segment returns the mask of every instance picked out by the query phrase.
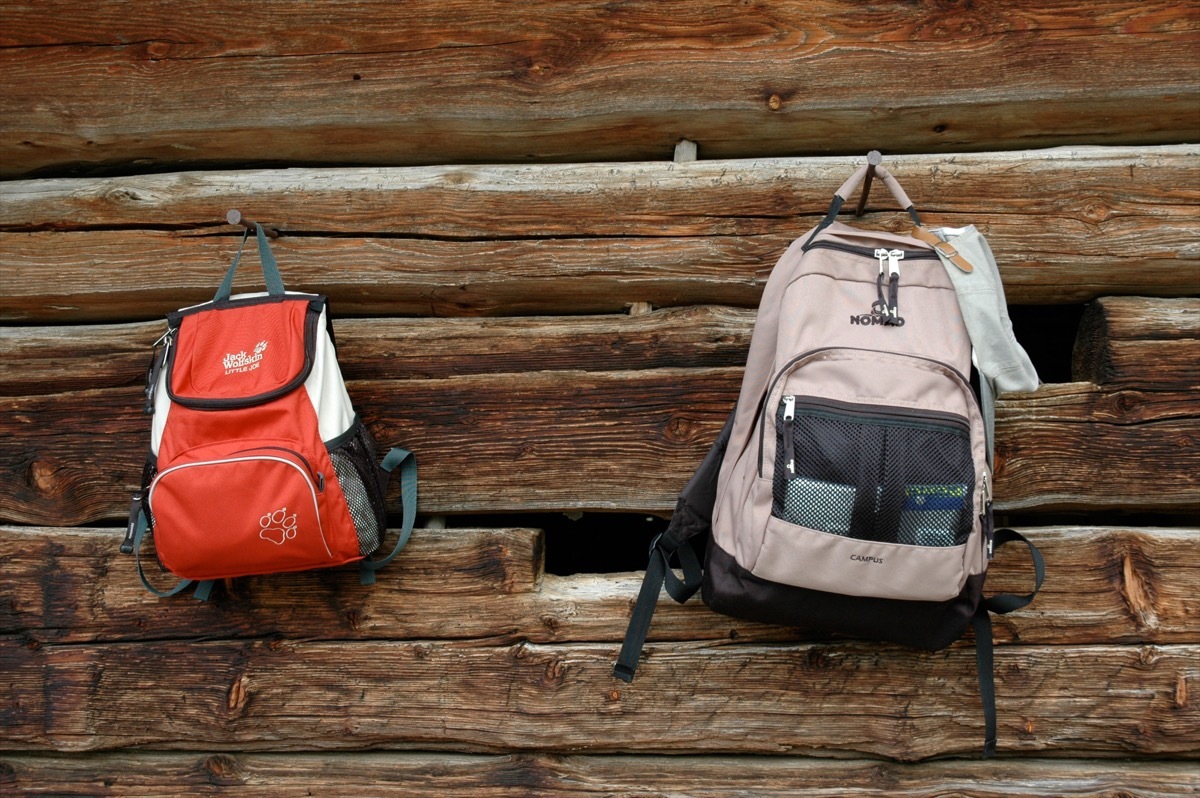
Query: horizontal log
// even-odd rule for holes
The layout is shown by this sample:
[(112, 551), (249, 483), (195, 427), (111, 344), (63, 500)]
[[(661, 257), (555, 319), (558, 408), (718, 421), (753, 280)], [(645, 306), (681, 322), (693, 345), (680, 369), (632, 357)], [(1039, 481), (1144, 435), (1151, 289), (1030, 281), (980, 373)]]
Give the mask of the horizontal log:
[[(416, 453), (421, 466), (420, 512), (439, 513), (583, 510), (669, 512), (734, 405), (742, 369), (732, 367), (601, 372), (565, 371), (473, 375), (442, 379), (350, 382), (350, 396), (382, 445), (405, 445)], [(1033, 394), (1010, 394), (997, 408), (995, 493), (998, 510), (1111, 508), (1185, 513), (1199, 509), (1200, 404), (1195, 393), (1107, 391), (1085, 383), (1044, 386)], [(140, 478), (148, 444), (148, 421), (141, 413), (142, 391), (138, 388), (112, 388), (25, 397), (0, 397), (0, 469), (14, 477), (0, 485), (0, 519), (32, 524), (73, 525), (122, 517)], [(393, 486), (392, 509), (398, 509), (398, 489)]]
[[(708, 303), (755, 307), (770, 268), (789, 243), (816, 223), (837, 187), (862, 158), (823, 158), (718, 162), (304, 170), (175, 174), (103, 179), (14, 181), (0, 185), (0, 238), (0, 274), (7, 289), (0, 298), (0, 320), (77, 322), (160, 318), (168, 310), (210, 298), (239, 241), (224, 229), (225, 210), (234, 206), (287, 232), (273, 244), (289, 286), (328, 293), (339, 315), (483, 315), (614, 312), (636, 301), (665, 307)], [(1193, 294), (1200, 265), (1197, 215), (1200, 149), (1189, 147), (1098, 148), (943, 156), (897, 156), (887, 162), (932, 224), (979, 226), (997, 253), (1010, 303), (1069, 303), (1118, 294), (1177, 296)], [(906, 217), (891, 213), (864, 223), (902, 227)], [(875, 192), (872, 206), (892, 210), (887, 192)]]
[[(345, 379), (420, 379), (547, 370), (625, 370), (670, 367), (733, 366), (744, 364), (755, 312), (725, 307), (699, 306), (632, 315), (477, 319), (341, 319), (333, 323), (340, 367)], [(165, 321), (118, 325), (0, 327), (0, 395), (25, 395), (93, 388), (144, 385), (152, 343), (164, 334)]]
[(1072, 372), (1074, 379), (1110, 386), (1132, 387), (1153, 390), (1183, 390), (1200, 387), (1200, 298), (1154, 299), (1139, 297), (1106, 297), (1093, 302), (1085, 309), (1073, 351)]
[[(354, 568), (240, 579), (217, 589), (209, 602), (158, 600), (142, 588), (129, 557), (118, 554), (121, 530), (0, 527), (0, 632), (43, 643), (275, 636), (308, 639), (475, 639), (553, 643), (622, 641), (641, 574), (541, 575), (541, 534), (527, 530), (417, 530), (408, 549), (380, 575), (375, 588), (361, 587)], [(1193, 620), (1200, 611), (1195, 586), (1200, 578), (1200, 529), (1039, 528), (1021, 530), (1041, 548), (1050, 576), (1032, 606), (995, 620), (995, 639), (1002, 644), (1198, 643), (1200, 631)], [(698, 598), (680, 606), (662, 596), (650, 633), (651, 641), (791, 642), (815, 638), (800, 630), (742, 621), (710, 612)], [(1029, 558), (1017, 547), (1005, 547), (989, 568), (988, 593), (1027, 593), (1033, 585)], [(644, 543), (633, 556), (644, 557)]]
[(949, 794), (974, 798), (1062, 798), (1108, 798), (1116, 794), (1170, 798), (1194, 796), (1200, 788), (1200, 777), (1190, 763), (1021, 758), (1017, 760), (953, 761), (901, 764), (861, 759), (839, 760), (795, 757), (479, 755), (432, 753), (211, 754), (124, 752), (83, 756), (4, 756), (0, 761), (0, 786), (57, 793), (197, 795), (304, 794), (310, 790), (331, 798), (410, 796), (420, 794), (470, 798), (560, 798), (564, 796), (659, 795), (674, 794), (705, 798), (842, 798), (849, 794), (866, 798), (941, 798)]
[(0, 80), (8, 89), (0, 99), (0, 176), (114, 165), (135, 168), (232, 163), (426, 163), (668, 157), (679, 137), (693, 139), (710, 156), (867, 151), (884, 131), (892, 151), (955, 151), (1086, 143), (1164, 143), (1196, 140), (1195, 21), (1188, 8), (1165, 0), (1062, 1), (1017, 9), (1002, 3), (950, 8), (889, 4), (864, 15), (858, 4), (836, 0), (768, 7), (677, 2), (668, 13), (652, 4), (615, 7), (605, 3), (549, 2), (496, 14), (487, 4), (423, 1), (389, 4), (263, 2), (233, 30), (227, 20), (240, 9), (220, 3), (183, 10), (165, 0), (141, 4), (134, 13), (116, 0), (99, 1), (82, 12), (75, 3), (14, 2), (6, 5)]
[[(576, 644), (487, 647), (446, 641), (337, 643), (273, 640), (38, 646), (0, 640), (0, 668), (6, 675), (10, 698), (0, 709), (0, 743), (9, 751), (89, 751), (130, 747), (205, 751), (218, 747), (249, 751), (392, 748), (562, 752), (867, 754), (907, 761), (979, 751), (984, 733), (972, 649), (956, 648), (934, 654), (858, 644), (817, 644), (783, 647), (675, 643), (649, 646), (637, 680), (628, 687), (610, 675), (617, 645)], [(1200, 645), (1171, 646), (1001, 647), (995, 653), (1000, 752), (1194, 757), (1200, 754), (1200, 710), (1186, 689), (1200, 678)]]
[[(740, 368), (719, 369), (664, 369), (612, 372), (551, 371), (424, 380), (350, 382), (349, 392), (381, 445), (403, 445), (416, 453), (420, 465), (421, 513), (565, 510), (667, 510), (715, 437), (733, 405)], [(103, 517), (116, 518), (126, 511), (129, 491), (136, 488), (148, 449), (148, 423), (141, 411), (141, 388), (117, 388), (32, 397), (5, 397), (0, 403), (0, 467), (21, 476), (0, 486), (0, 518), (32, 523), (76, 524)], [(392, 508), (398, 511), (398, 486), (393, 485)], [(77, 422), (85, 416), (93, 422), (85, 427)]]
[(996, 413), (995, 488), (998, 509), (1014, 511), (1036, 508), (1059, 510), (1138, 509), (1163, 512), (1194, 512), (1200, 508), (1200, 397), (1196, 391), (1180, 392), (1099, 389), (1088, 383), (1047, 384), (1030, 394), (1010, 394), (998, 400)]

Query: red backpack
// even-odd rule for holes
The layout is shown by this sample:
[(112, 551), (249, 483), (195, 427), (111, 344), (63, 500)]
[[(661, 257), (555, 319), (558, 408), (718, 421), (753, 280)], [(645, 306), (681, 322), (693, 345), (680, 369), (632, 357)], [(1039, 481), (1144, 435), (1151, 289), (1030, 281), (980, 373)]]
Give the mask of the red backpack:
[[(286, 291), (261, 226), (255, 226), (267, 292), (230, 296), (241, 248), (212, 301), (167, 314), (168, 330), (156, 345), (147, 379), (145, 413), (153, 415), (150, 452), (139, 491), (134, 495), (122, 552), (135, 554), (142, 583), (157, 596), (171, 596), (197, 581), (196, 597), (206, 599), (215, 579), (302, 570), (360, 562), (361, 583), (374, 583), (374, 572), (394, 558), (410, 537), (416, 512), (416, 462), (411, 452), (393, 447), (380, 465), (374, 440), (353, 409), (339, 370), (325, 296)], [(400, 467), (403, 525), (392, 551), (381, 559), (365, 559), (380, 547), (386, 530), (386, 488), (391, 472)], [(151, 586), (142, 569), (139, 544), (150, 529), (161, 565), (184, 581), (166, 591)]]

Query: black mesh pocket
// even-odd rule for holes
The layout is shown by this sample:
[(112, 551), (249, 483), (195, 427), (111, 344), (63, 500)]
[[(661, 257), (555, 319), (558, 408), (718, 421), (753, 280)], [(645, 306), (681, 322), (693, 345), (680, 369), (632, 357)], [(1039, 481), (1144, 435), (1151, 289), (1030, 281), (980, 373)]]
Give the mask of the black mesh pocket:
[(359, 544), (359, 552), (364, 556), (371, 554), (379, 547), (386, 530), (386, 506), (375, 447), (370, 434), (361, 422), (356, 422), (351, 436), (329, 452), (337, 478), (344, 494), (354, 523)]
[(772, 512), (777, 518), (809, 528), (863, 540), (941, 547), (965, 544), (973, 526), (974, 467), (967, 421), (951, 415), (828, 402), (810, 403), (787, 396), (777, 415), (777, 441)]

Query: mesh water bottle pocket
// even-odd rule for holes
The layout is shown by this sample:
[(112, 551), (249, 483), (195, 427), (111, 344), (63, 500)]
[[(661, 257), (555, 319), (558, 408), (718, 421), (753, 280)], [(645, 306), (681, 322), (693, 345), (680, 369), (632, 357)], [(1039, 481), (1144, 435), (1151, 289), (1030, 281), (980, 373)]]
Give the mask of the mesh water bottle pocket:
[(373, 440), (363, 424), (357, 420), (350, 436), (329, 452), (339, 484), (345, 496), (350, 514), (354, 524), (359, 545), (359, 553), (364, 556), (370, 555), (380, 546), (386, 530), (386, 507)]
[(777, 440), (772, 514), (784, 521), (820, 531), (863, 540), (931, 547), (955, 546), (966, 542), (972, 528), (975, 475), (967, 420), (949, 414), (790, 397), (785, 397), (777, 415)]

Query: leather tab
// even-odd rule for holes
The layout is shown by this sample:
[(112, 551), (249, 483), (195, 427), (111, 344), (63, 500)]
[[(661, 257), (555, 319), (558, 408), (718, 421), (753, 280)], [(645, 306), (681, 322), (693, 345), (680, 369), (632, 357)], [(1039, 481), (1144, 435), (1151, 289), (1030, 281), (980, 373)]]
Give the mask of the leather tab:
[(970, 273), (974, 271), (974, 266), (949, 243), (944, 241), (925, 227), (918, 225), (913, 227), (911, 234), (915, 238), (931, 245), (940, 254), (949, 260), (963, 272)]

